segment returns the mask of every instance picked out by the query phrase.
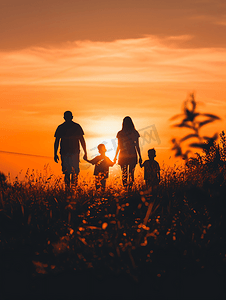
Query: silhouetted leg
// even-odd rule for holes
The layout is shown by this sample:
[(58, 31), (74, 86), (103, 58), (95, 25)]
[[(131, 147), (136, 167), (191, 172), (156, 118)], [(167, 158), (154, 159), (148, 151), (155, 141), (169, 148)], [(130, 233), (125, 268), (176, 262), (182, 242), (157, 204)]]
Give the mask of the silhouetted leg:
[(152, 181), (148, 180), (145, 181), (146, 185), (146, 189), (151, 190), (152, 190)]
[(72, 173), (71, 179), (71, 183), (75, 188), (77, 186), (78, 182), (78, 175), (76, 173)]
[(101, 187), (102, 191), (104, 191), (106, 186), (106, 179), (103, 179), (99, 182), (101, 183)]
[(128, 166), (127, 165), (123, 165), (122, 167), (121, 165), (122, 173), (122, 178), (123, 186), (127, 186), (127, 182), (128, 172)]
[(101, 186), (100, 180), (99, 176), (95, 176), (95, 185), (97, 191)]
[(153, 185), (152, 189), (153, 191), (153, 195), (156, 199), (158, 196), (158, 184), (154, 185)]
[(64, 182), (65, 180), (65, 185), (68, 187), (70, 187), (70, 174), (66, 173), (65, 172)]
[(133, 165), (129, 165), (129, 187), (131, 188), (133, 184), (134, 180), (134, 176), (135, 166)]

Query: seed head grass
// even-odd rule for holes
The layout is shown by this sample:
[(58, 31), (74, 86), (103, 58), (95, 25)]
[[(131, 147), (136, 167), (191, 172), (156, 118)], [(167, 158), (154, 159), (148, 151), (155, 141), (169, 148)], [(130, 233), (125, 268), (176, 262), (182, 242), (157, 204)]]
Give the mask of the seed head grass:
[[(165, 279), (175, 267), (182, 274), (193, 272), (201, 272), (203, 268), (213, 267), (219, 271), (225, 269), (225, 211), (226, 175), (225, 164), (213, 169), (197, 160), (188, 162), (180, 166), (169, 167), (164, 165), (161, 170), (161, 180), (156, 193), (145, 188), (142, 173), (138, 174), (133, 188), (128, 190), (122, 187), (121, 178), (116, 176), (108, 180), (106, 191), (96, 191), (93, 178), (80, 176), (77, 187), (66, 188), (61, 177), (53, 176), (47, 168), (41, 174), (32, 170), (28, 170), (23, 180), (16, 179), (12, 183), (6, 178), (1, 182), (0, 191), (0, 236), (2, 247), (2, 255), (6, 256), (10, 254), (20, 258), (17, 262), (17, 268), (23, 268), (29, 265), (33, 276), (43, 276), (47, 274), (57, 274), (66, 270), (75, 271), (92, 269), (101, 276), (111, 273), (116, 275), (123, 274), (130, 277), (138, 283), (146, 277), (151, 277), (154, 282)], [(2, 269), (15, 268), (15, 260), (7, 259)]]

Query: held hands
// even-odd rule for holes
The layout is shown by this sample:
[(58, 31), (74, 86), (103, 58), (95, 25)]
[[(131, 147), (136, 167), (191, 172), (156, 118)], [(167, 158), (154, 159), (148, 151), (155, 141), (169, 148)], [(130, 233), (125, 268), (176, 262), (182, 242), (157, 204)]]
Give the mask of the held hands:
[(87, 153), (85, 153), (83, 157), (83, 159), (87, 161)]
[(115, 164), (117, 160), (116, 156), (113, 161), (114, 163)]
[(58, 157), (57, 153), (54, 157), (54, 160), (57, 164), (59, 160), (59, 155)]

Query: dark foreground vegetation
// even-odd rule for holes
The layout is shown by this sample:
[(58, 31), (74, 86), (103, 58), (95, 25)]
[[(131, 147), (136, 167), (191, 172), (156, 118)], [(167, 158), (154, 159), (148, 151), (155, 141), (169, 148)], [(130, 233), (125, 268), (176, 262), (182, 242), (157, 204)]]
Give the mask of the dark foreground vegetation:
[[(0, 173), (0, 266), (1, 278), (0, 299), (167, 299), (226, 299), (226, 137), (223, 131), (220, 135), (219, 145), (216, 143), (217, 133), (211, 137), (200, 135), (200, 128), (220, 118), (212, 114), (197, 113), (195, 95), (191, 94), (189, 99), (184, 102), (183, 113), (171, 119), (183, 119), (174, 126), (190, 130), (189, 134), (178, 140), (172, 139), (175, 155), (184, 159), (183, 167), (164, 167), (161, 171), (161, 180), (157, 196), (150, 191), (145, 190), (142, 180), (138, 179), (132, 191), (123, 191), (116, 178), (105, 192), (97, 193), (92, 183), (88, 182), (88, 178), (82, 179), (76, 189), (65, 190), (61, 180), (45, 174), (38, 174), (28, 171), (23, 182), (16, 180), (12, 183)], [(189, 158), (190, 148), (203, 149), (202, 153)], [(183, 142), (193, 139), (185, 152)]]
[(226, 156), (225, 136), (222, 132), (219, 146), (215, 143), (201, 155), (189, 159), (182, 167), (166, 168), (160, 172), (162, 176), (158, 196), (151, 195), (151, 191), (145, 191), (142, 181), (138, 182), (132, 191), (123, 191), (120, 186), (112, 184), (104, 193), (96, 193), (91, 182), (87, 184), (81, 180), (77, 189), (65, 190), (60, 180), (44, 174), (40, 175), (28, 171), (23, 182), (15, 181), (9, 184), (1, 174), (0, 190), (1, 288), (1, 299), (140, 299), (144, 297), (149, 299), (225, 299), (226, 273)]

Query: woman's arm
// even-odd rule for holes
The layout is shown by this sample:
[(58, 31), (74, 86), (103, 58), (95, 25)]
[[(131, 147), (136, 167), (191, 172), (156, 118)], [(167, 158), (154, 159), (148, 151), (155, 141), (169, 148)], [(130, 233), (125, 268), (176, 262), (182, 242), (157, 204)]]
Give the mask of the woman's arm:
[(142, 164), (141, 152), (140, 149), (139, 142), (139, 138), (137, 138), (136, 141), (135, 146), (139, 156), (139, 163)]
[(113, 161), (115, 162), (113, 163), (116, 163), (117, 157), (120, 149), (119, 148), (119, 144), (117, 147), (115, 156)]

